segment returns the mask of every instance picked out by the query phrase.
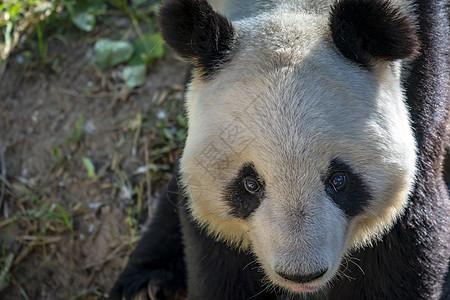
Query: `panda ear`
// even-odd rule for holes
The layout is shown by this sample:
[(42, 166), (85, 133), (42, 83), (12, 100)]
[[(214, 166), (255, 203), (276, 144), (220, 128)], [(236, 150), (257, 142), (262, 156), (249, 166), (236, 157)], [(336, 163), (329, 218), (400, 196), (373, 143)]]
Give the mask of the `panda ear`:
[(332, 8), (329, 22), (334, 44), (345, 57), (361, 65), (368, 67), (375, 60), (380, 59), (388, 61), (407, 58), (413, 58), (418, 54), (420, 45), (416, 31), (416, 27), (413, 20), (409, 17), (399, 8), (395, 6), (388, 0), (341, 0), (336, 2)]
[(223, 16), (214, 11), (210, 5), (206, 0), (166, 0), (159, 11), (159, 23), (162, 36), (169, 46), (173, 48), (181, 57), (190, 62), (206, 76), (211, 76), (227, 58), (233, 47), (234, 41), (234, 30), (230, 22)]

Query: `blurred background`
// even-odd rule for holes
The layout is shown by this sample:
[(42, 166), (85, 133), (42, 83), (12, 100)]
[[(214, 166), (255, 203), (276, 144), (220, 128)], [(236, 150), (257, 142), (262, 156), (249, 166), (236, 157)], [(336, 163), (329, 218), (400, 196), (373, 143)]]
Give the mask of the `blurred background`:
[[(185, 85), (189, 77), (189, 67), (174, 56), (165, 45), (158, 32), (156, 16), (160, 1), (142, 0), (4, 0), (0, 6), (0, 299), (108, 299), (109, 291), (138, 241), (165, 184), (171, 178), (171, 170), (181, 152), (186, 136), (186, 120), (183, 110)], [(447, 183), (450, 166), (447, 158)]]
[(166, 47), (158, 32), (156, 17), (159, 1), (139, 0), (6, 0), (0, 2), (0, 253), (0, 299), (107, 299), (110, 288), (127, 262), (127, 257), (135, 247), (159, 194), (171, 175), (171, 170), (180, 153), (186, 136), (186, 121), (183, 111), (184, 88), (188, 75), (188, 66), (175, 58)]

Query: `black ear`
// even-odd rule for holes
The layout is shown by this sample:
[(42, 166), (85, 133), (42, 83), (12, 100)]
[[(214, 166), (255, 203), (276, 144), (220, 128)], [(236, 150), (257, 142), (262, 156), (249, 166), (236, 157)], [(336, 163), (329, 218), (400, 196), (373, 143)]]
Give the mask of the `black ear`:
[(160, 9), (159, 14), (159, 23), (162, 36), (169, 46), (170, 46), (182, 57), (193, 64), (202, 71), (205, 76), (211, 76), (228, 57), (234, 43), (234, 30), (230, 22), (223, 16), (215, 12), (206, 0), (166, 0)]
[(347, 58), (357, 63), (367, 67), (375, 59), (380, 59), (388, 61), (407, 58), (412, 58), (418, 54), (420, 45), (416, 31), (416, 27), (412, 19), (405, 14), (401, 9), (395, 6), (388, 0), (339, 0), (332, 8), (330, 19), (330, 25), (333, 41), (340, 52)]

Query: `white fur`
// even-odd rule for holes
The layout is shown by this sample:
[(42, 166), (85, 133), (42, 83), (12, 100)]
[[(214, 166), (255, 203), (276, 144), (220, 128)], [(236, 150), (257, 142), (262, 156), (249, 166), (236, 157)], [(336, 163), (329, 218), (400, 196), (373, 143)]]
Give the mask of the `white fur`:
[[(328, 267), (328, 273), (311, 285), (321, 288), (334, 277), (343, 258), (348, 251), (377, 239), (390, 228), (404, 208), (414, 178), (415, 166), (415, 144), (400, 82), (400, 62), (379, 62), (372, 72), (358, 68), (339, 54), (333, 45), (328, 26), (328, 0), (311, 10), (307, 1), (266, 1), (276, 5), (266, 12), (263, 5), (246, 16), (245, 8), (256, 1), (212, 1), (213, 6), (232, 19), (239, 43), (229, 63), (211, 80), (205, 80), (194, 74), (187, 97), (189, 132), (181, 163), (181, 170), (192, 216), (214, 236), (242, 249), (254, 252), (272, 283), (289, 289), (294, 284), (276, 275), (275, 268), (294, 273), (307, 273)], [(330, 161), (339, 158), (350, 164), (351, 168), (363, 178), (374, 197), (361, 215), (348, 219), (335, 203), (326, 195), (321, 177), (326, 174)], [(266, 183), (266, 197), (248, 220), (237, 219), (230, 215), (230, 209), (223, 199), (224, 190), (245, 162), (253, 164)], [(236, 10), (226, 4), (239, 6)]]

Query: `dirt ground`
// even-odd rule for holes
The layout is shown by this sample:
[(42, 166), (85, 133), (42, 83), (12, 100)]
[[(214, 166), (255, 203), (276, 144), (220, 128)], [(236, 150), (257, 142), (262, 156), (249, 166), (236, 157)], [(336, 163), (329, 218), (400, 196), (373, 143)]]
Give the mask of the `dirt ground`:
[[(52, 67), (30, 67), (19, 52), (12, 56), (0, 83), (0, 158), (2, 191), (0, 195), (0, 243), (2, 267), (7, 267), (0, 277), (0, 299), (107, 299), (110, 288), (127, 262), (127, 257), (135, 247), (145, 221), (163, 186), (170, 175), (170, 169), (180, 153), (182, 138), (173, 137), (184, 129), (177, 120), (182, 114), (184, 87), (189, 67), (169, 54), (151, 68), (145, 86), (133, 89), (127, 88), (120, 78), (120, 67), (102, 74), (94, 64), (93, 38), (76, 35), (68, 38), (67, 46), (55, 41), (49, 47), (49, 57), (60, 62)], [(83, 157), (92, 163), (95, 174), (89, 174)]]

